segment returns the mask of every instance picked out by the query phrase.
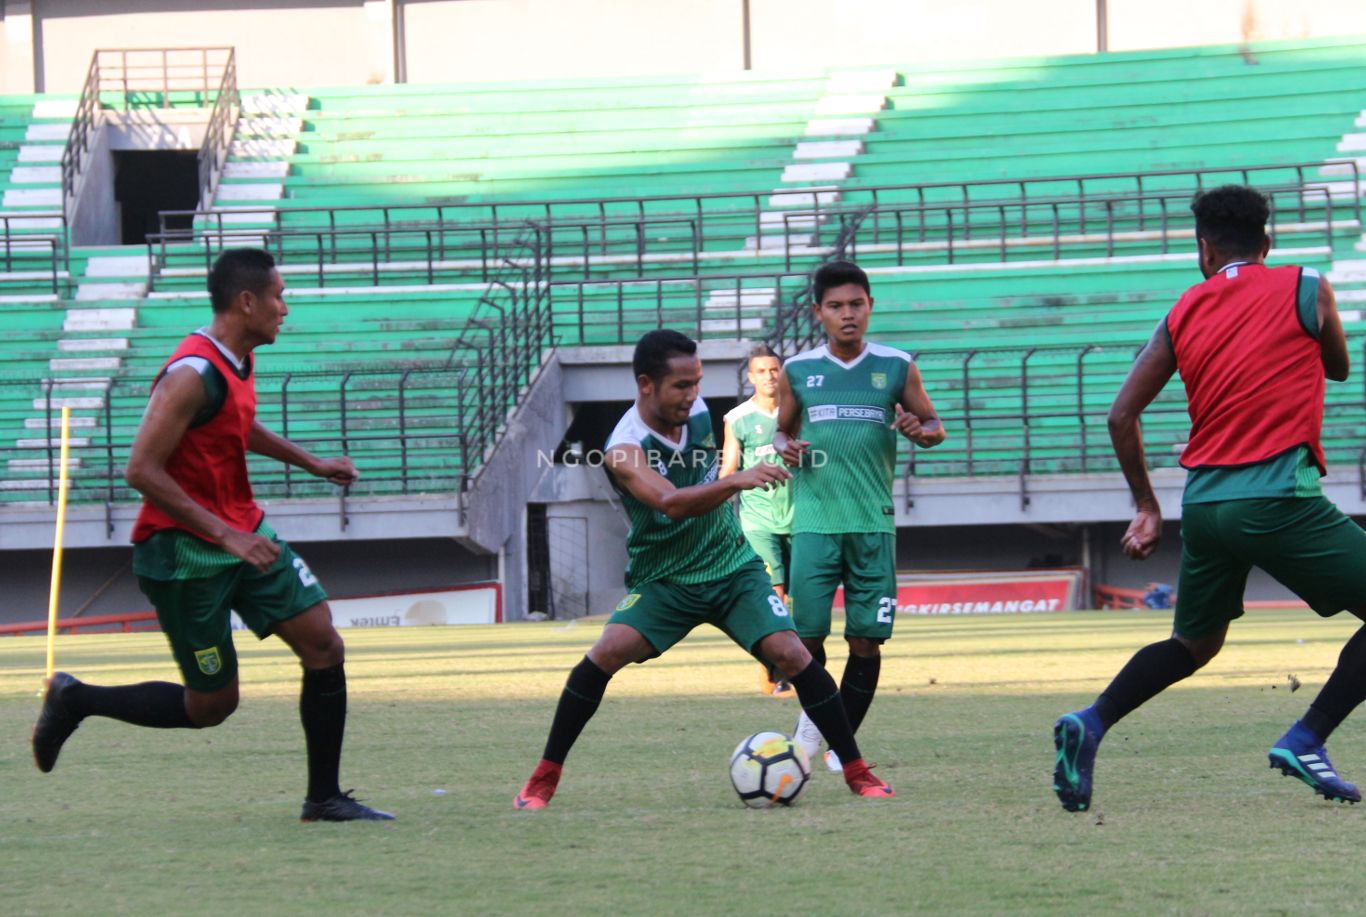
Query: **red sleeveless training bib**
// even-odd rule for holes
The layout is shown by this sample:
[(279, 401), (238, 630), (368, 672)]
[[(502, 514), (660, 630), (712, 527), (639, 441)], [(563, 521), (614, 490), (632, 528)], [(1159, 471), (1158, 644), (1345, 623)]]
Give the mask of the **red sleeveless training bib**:
[[(194, 501), (235, 529), (254, 532), (265, 514), (256, 503), (247, 474), (246, 457), (248, 439), (256, 411), (254, 376), (249, 364), (245, 379), (240, 377), (237, 370), (208, 337), (195, 333), (184, 339), (158, 375), (154, 388), (171, 364), (184, 357), (195, 356), (207, 359), (222, 374), (227, 386), (226, 397), (220, 409), (207, 423), (188, 429), (166, 464), (166, 470)], [(158, 531), (169, 529), (188, 530), (145, 499), (131, 536), (134, 543), (142, 542)]]
[(1321, 470), (1326, 467), (1321, 444), (1325, 383), (1319, 342), (1300, 321), (1296, 298), (1302, 269), (1293, 266), (1270, 268), (1255, 263), (1231, 266), (1183, 294), (1167, 317), (1167, 325), (1178, 368), (1187, 392), (1192, 433), (1180, 462), (1185, 468), (1241, 466), (1269, 459), (1301, 445), (1307, 445)]

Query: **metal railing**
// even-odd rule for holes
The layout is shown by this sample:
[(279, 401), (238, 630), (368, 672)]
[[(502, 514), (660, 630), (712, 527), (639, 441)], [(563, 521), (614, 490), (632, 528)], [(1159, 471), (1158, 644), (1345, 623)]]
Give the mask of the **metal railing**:
[(530, 238), (524, 238), (521, 248), (502, 261), (498, 273), (491, 277), (489, 292), (481, 297), (449, 357), (448, 364), (463, 363), (466, 369), (466, 384), (462, 387), (463, 409), (459, 437), (463, 466), (461, 492), (468, 491), (472, 478), (490, 456), (507, 430), (507, 423), (555, 345), (554, 329), (541, 253)]
[[(826, 212), (840, 207), (815, 190), (797, 188), (782, 191), (766, 190), (690, 194), (511, 200), (492, 202), (441, 201), (418, 204), (233, 208), (226, 223), (224, 210), (167, 211), (161, 214), (161, 233), (188, 222), (218, 233), (244, 219), (277, 229), (299, 222), (324, 222), (329, 230), (350, 225), (391, 227), (411, 223), (471, 222), (492, 224), (567, 219), (688, 215), (696, 218), (704, 235), (707, 223), (724, 213), (726, 220), (747, 219), (745, 235), (760, 235), (770, 224), (764, 214), (793, 210), (807, 211), (817, 217), (818, 234)], [(1344, 181), (1354, 193), (1343, 193), (1343, 208), (1360, 221), (1362, 192), (1360, 166), (1352, 159), (1242, 166), (1079, 174), (1035, 178), (869, 185), (846, 184), (839, 190), (845, 201), (877, 208), (900, 204), (921, 205), (1069, 198), (1085, 201), (1118, 196), (1197, 191), (1221, 183), (1311, 186)], [(1347, 176), (1338, 180), (1317, 177), (1323, 167), (1331, 167)]]
[[(895, 265), (902, 266), (915, 259), (954, 264), (968, 258), (1006, 262), (1013, 257), (1060, 260), (1064, 255), (1090, 252), (1107, 257), (1129, 252), (1169, 254), (1178, 241), (1185, 250), (1193, 250), (1195, 225), (1187, 193), (1151, 192), (1093, 199), (1065, 198), (935, 205), (887, 205), (862, 209), (866, 216), (847, 242), (851, 258), (861, 253), (895, 254)], [(1300, 243), (1332, 246), (1345, 229), (1355, 236), (1361, 230), (1348, 201), (1336, 204), (1330, 188), (1312, 186), (1261, 188), (1272, 202), (1268, 229), (1274, 240), (1283, 233)]]
[(211, 206), (215, 187), (223, 171), (236, 130), (240, 111), (240, 97), (238, 88), (234, 49), (228, 49), (206, 131), (198, 156), (198, 171), (201, 208)]
[(548, 295), (554, 319), (556, 340), (563, 345), (611, 345), (635, 343), (646, 330), (666, 326), (699, 338), (762, 338), (771, 331), (782, 304), (799, 300), (810, 288), (810, 272), (800, 271), (771, 274), (685, 275), (640, 279), (596, 279), (551, 280)]
[[(458, 490), (468, 469), (461, 447), (466, 427), (464, 393), (481, 380), (471, 367), (428, 363), (364, 366), (321, 372), (308, 366), (295, 371), (274, 370), (256, 375), (259, 420), (314, 452), (353, 456), (368, 474), (350, 488), (353, 495)], [(79, 443), (70, 452), (79, 463), (71, 473), (71, 501), (112, 504), (139, 498), (123, 481), (123, 471), (149, 389), (149, 379), (115, 379), (100, 393), (97, 424), (72, 430)], [(0, 447), (0, 459), (7, 467), (1, 499), (55, 502), (60, 455), (56, 436), (63, 402), (91, 392), (67, 386), (72, 380), (0, 380), (0, 403), (16, 404), (32, 397), (38, 408), (27, 415), (49, 431), (46, 448)], [(251, 459), (253, 485), (259, 496), (287, 497), (332, 494), (332, 486), (278, 462)]]
[[(224, 249), (247, 246), (268, 249), (292, 281), (310, 280), (320, 287), (357, 284), (434, 284), (450, 279), (487, 281), (494, 266), (493, 249), (479, 246), (480, 230), (473, 230), (472, 242), (451, 243), (451, 231), (429, 228), (410, 230), (366, 230), (360, 229), (272, 232), (267, 234), (243, 232), (227, 233), (189, 245), (176, 245), (181, 239), (161, 234), (148, 236), (149, 291), (165, 290), (179, 275), (190, 276), (197, 281), (206, 276), (215, 260)], [(295, 269), (304, 266), (311, 268), (306, 273)]]
[[(519, 397), (541, 364), (550, 318), (547, 302), (533, 294), (501, 302), (501, 330), (491, 322), (466, 335), (460, 360), (346, 368), (321, 372), (309, 367), (258, 374), (260, 421), (313, 452), (353, 456), (366, 475), (350, 489), (350, 496), (464, 491), (495, 445)], [(1021, 501), (1027, 505), (1029, 478), (1036, 474), (1117, 472), (1105, 425), (1108, 408), (1139, 348), (1136, 344), (932, 351), (913, 354), (951, 437), (933, 450), (914, 450), (902, 442), (902, 475), (906, 506), (912, 507), (917, 478), (1003, 476), (1018, 478)], [(72, 471), (72, 502), (112, 505), (138, 497), (121, 479), (149, 385), (143, 380), (115, 379), (101, 399), (98, 423), (72, 431), (83, 440), (70, 452), (81, 463)], [(1330, 386), (1326, 402), (1324, 438), (1331, 466), (1356, 467), (1360, 484), (1366, 489), (1366, 451), (1359, 448), (1357, 432), (1366, 420), (1366, 392), (1357, 386)], [(8, 467), (0, 500), (55, 502), (59, 451), (53, 434), (44, 448), (0, 447), (0, 462), (23, 459), (26, 468)], [(1175, 467), (1190, 427), (1180, 386), (1173, 386), (1143, 414), (1144, 436), (1150, 468)], [(55, 435), (63, 399), (80, 394), (53, 380), (0, 379), (0, 404), (38, 402), (39, 408), (25, 414)], [(264, 497), (307, 497), (334, 494), (332, 486), (272, 460), (252, 458), (250, 471), (258, 494)], [(1351, 346), (1366, 358), (1366, 339), (1356, 337)]]
[[(1076, 345), (940, 350), (912, 354), (951, 437), (941, 446), (925, 451), (900, 442), (905, 508), (913, 507), (913, 483), (917, 477), (1015, 476), (1023, 508), (1030, 504), (1029, 477), (1047, 473), (1112, 473), (1120, 470), (1110, 443), (1106, 421), (1110, 405), (1144, 342), (1113, 345)], [(1366, 388), (1330, 385), (1326, 395), (1323, 439), (1331, 466), (1356, 468), (1366, 497), (1366, 451), (1357, 447), (1359, 429), (1366, 421)], [(1142, 415), (1145, 447), (1149, 468), (1176, 468), (1190, 428), (1184, 391), (1175, 379)], [(1349, 343), (1366, 357), (1366, 338), (1355, 337)]]
[[(1355, 219), (1360, 220), (1362, 190), (1360, 167), (1354, 158), (1253, 165), (1100, 173), (1086, 173), (1067, 176), (991, 179), (972, 182), (950, 182), (879, 186), (862, 189), (871, 196), (874, 207), (886, 205), (888, 197), (900, 197), (909, 192), (916, 194), (915, 203), (926, 204), (938, 195), (954, 193), (960, 203), (1011, 199), (1027, 202), (1031, 193), (1048, 198), (1070, 197), (1084, 201), (1128, 194), (1181, 191), (1188, 194), (1221, 184), (1232, 183), (1247, 185), (1266, 184), (1303, 187), (1336, 181), (1317, 174), (1327, 166), (1350, 176), (1340, 180), (1350, 184), (1352, 194), (1342, 194)], [(1000, 193), (1009, 188), (1015, 193)]]
[[(756, 237), (749, 212), (720, 211), (707, 214), (579, 217), (496, 223), (397, 223), (390, 225), (324, 227), (176, 229), (148, 236), (150, 283), (155, 290), (169, 269), (191, 266), (206, 273), (218, 250), (237, 245), (255, 245), (278, 251), (281, 262), (313, 265), (319, 286), (344, 275), (350, 283), (435, 283), (478, 266), (481, 279), (488, 279), (489, 266), (515, 256), (528, 231), (546, 269), (553, 276), (587, 277), (604, 268), (646, 274), (711, 273), (719, 262), (733, 262), (736, 252), (782, 256), (785, 271), (827, 257), (836, 249), (852, 258), (865, 253), (893, 254), (896, 265), (1027, 258), (1171, 252), (1175, 243), (1190, 245), (1195, 230), (1186, 192), (1151, 191), (1086, 199), (1068, 197), (986, 202), (898, 203), (787, 211), (764, 218), (764, 232)], [(1351, 206), (1322, 185), (1263, 188), (1272, 200), (1270, 230), (1304, 243), (1332, 245), (1343, 228), (1360, 231)]]
[[(425, 487), (465, 489), (506, 428), (507, 419), (553, 346), (559, 343), (631, 343), (643, 330), (668, 324), (701, 336), (762, 337), (781, 354), (807, 348), (821, 337), (809, 308), (809, 276), (805, 271), (652, 277), (629, 280), (555, 279), (556, 260), (581, 273), (604, 252), (642, 266), (660, 244), (696, 269), (702, 222), (691, 217), (648, 215), (466, 226), (243, 230), (190, 234), (199, 247), (181, 246), (188, 235), (175, 231), (149, 243), (149, 259), (208, 266), (215, 248), (252, 240), (278, 249), (282, 263), (338, 264), (379, 282), (410, 249), (426, 252), (418, 268), (404, 267), (420, 283), (434, 283), (452, 256), (479, 248), (481, 261), (458, 268), (491, 285), (442, 364), (410, 363), (320, 373), (305, 369), (262, 384), (262, 420), (311, 447), (367, 456), (381, 469), (357, 493), (405, 492)], [(923, 353), (922, 371), (955, 436), (945, 447), (911, 457), (906, 474), (1019, 474), (1023, 501), (1026, 477), (1043, 469), (1109, 470), (1108, 448), (1095, 430), (1104, 386), (1118, 387), (1118, 379), (1093, 375), (1104, 354), (1119, 355), (1118, 348), (1082, 347)], [(826, 207), (834, 237), (826, 256), (837, 257), (875, 243), (877, 219), (899, 219), (896, 239), (933, 230), (935, 225), (1020, 231), (1016, 201)], [(103, 424), (75, 454), (86, 464), (76, 473), (76, 498), (112, 502), (132, 497), (120, 477), (146, 386), (115, 379), (103, 401)], [(1099, 207), (1107, 239), (1144, 216), (1125, 209), (1135, 203), (1154, 206), (1157, 222), (1146, 229), (1164, 246), (1175, 231), (1162, 202), (1184, 195), (1150, 190), (1141, 195), (1092, 197), (1086, 206)], [(327, 485), (303, 481), (299, 472), (272, 465), (256, 470), (264, 494), (295, 496), (326, 491)], [(29, 489), (13, 471), (4, 493), (55, 498), (56, 447), (50, 440)], [(64, 395), (61, 380), (0, 381), (0, 385), (33, 388), (49, 431)], [(1326, 188), (1292, 189), (1301, 198), (1296, 216), (1323, 218), (1332, 232), (1334, 202)], [(1365, 394), (1330, 404), (1333, 412), (1362, 412)], [(1182, 413), (1180, 406), (1161, 401), (1151, 412), (1157, 419)], [(951, 213), (997, 213), (995, 219), (952, 222)], [(35, 450), (0, 449), (2, 458), (31, 459)], [(1076, 227), (1060, 218), (1047, 224), (1053, 236)], [(426, 381), (450, 394), (424, 395)], [(1164, 461), (1160, 437), (1154, 439), (1156, 464)], [(319, 268), (320, 286), (339, 275)], [(1030, 201), (1052, 209), (1057, 200)], [(431, 417), (456, 418), (445, 427)], [(278, 392), (278, 414), (268, 405)], [(948, 371), (930, 365), (948, 360)]]
[(12, 213), (0, 213), (0, 242), (12, 246), (17, 251), (23, 250), (22, 241), (37, 239), (52, 239), (59, 252), (62, 268), (69, 271), (70, 259), (66, 216), (60, 211), (25, 211)]
[(137, 108), (167, 108), (175, 106), (179, 94), (188, 107), (207, 107), (209, 101), (222, 84), (222, 70), (231, 64), (235, 50), (229, 46), (207, 46), (202, 47), (110, 49), (95, 50), (90, 73), (95, 76), (102, 103), (111, 108), (125, 111)]
[[(205, 107), (228, 83), (228, 72), (232, 73), (231, 92), (236, 95), (234, 51), (230, 46), (190, 48), (102, 49), (93, 52), (61, 161), (63, 213), (68, 213), (93, 136), (99, 125), (99, 112), (105, 108), (121, 111), (137, 109), (176, 107), (182, 94), (193, 107)], [(203, 178), (203, 166), (201, 153), (201, 183)]]
[(61, 239), (54, 236), (0, 235), (0, 291), (22, 293), (36, 292), (38, 288), (60, 296), (70, 285), (65, 270), (66, 248)]
[(74, 200), (76, 181), (82, 171), (84, 160), (89, 154), (92, 137), (98, 125), (97, 120), (100, 107), (100, 86), (99, 53), (95, 52), (91, 61), (60, 162), (63, 199), (63, 213), (67, 215)]
[[(383, 282), (437, 283), (442, 277), (488, 280), (500, 264), (521, 259), (536, 261), (559, 275), (584, 276), (606, 265), (644, 273), (657, 268), (673, 274), (684, 268), (698, 272), (709, 252), (745, 246), (745, 226), (715, 218), (704, 224), (695, 217), (648, 216), (494, 223), (435, 223), (276, 229), (171, 230), (147, 236), (150, 283), (153, 290), (179, 273), (206, 273), (219, 251), (238, 246), (264, 247), (276, 253), (278, 263), (315, 266), (318, 285), (325, 285), (331, 276), (345, 274), (349, 280), (378, 285)], [(412, 279), (391, 279), (406, 274)]]
[[(812, 304), (814, 293), (812, 284), (815, 270), (808, 274), (808, 284), (794, 297), (779, 300), (779, 308), (772, 327), (764, 336), (765, 343), (777, 354), (788, 356), (813, 348), (824, 336), (824, 329), (813, 313)], [(850, 256), (852, 244), (863, 223), (873, 211), (873, 207), (866, 207), (841, 219), (841, 230), (823, 262), (842, 260)]]

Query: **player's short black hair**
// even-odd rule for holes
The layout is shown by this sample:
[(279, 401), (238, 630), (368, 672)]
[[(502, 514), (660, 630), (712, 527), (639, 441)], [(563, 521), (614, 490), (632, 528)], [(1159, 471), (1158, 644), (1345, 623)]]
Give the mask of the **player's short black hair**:
[(669, 361), (676, 356), (693, 356), (697, 350), (697, 343), (680, 332), (669, 329), (657, 329), (644, 334), (636, 345), (633, 356), (633, 371), (636, 377), (646, 376), (657, 383), (667, 374)]
[(773, 351), (767, 344), (761, 343), (751, 348), (747, 358), (747, 368), (754, 358), (778, 358), (778, 354)]
[(244, 290), (260, 295), (271, 282), (271, 272), (276, 268), (276, 263), (271, 255), (264, 250), (251, 248), (226, 250), (217, 258), (208, 276), (208, 287), (212, 308), (215, 313), (225, 312), (239, 293)]
[(812, 280), (813, 296), (814, 302), (819, 305), (828, 289), (852, 283), (860, 286), (871, 298), (871, 289), (867, 274), (854, 263), (847, 261), (832, 261), (821, 266), (815, 273)]
[(1265, 195), (1251, 187), (1229, 184), (1196, 194), (1191, 204), (1191, 209), (1195, 217), (1197, 238), (1202, 238), (1227, 255), (1251, 255), (1259, 252), (1266, 236), (1266, 224), (1270, 214), (1269, 200)]

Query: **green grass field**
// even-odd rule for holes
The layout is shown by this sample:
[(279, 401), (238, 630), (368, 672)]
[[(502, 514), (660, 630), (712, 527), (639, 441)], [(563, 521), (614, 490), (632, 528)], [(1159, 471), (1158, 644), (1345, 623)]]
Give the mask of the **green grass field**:
[[(27, 736), (38, 705), (43, 640), (0, 639), (0, 908), (6, 913), (149, 913), (658, 914), (1346, 913), (1362, 906), (1350, 862), (1366, 811), (1324, 801), (1267, 768), (1265, 750), (1314, 697), (1354, 624), (1345, 616), (1325, 623), (1308, 611), (1255, 612), (1237, 624), (1226, 651), (1206, 670), (1116, 726), (1101, 748), (1093, 813), (1063, 813), (1051, 792), (1051, 720), (1090, 699), (1138, 646), (1166, 635), (1170, 618), (1161, 612), (902, 620), (884, 666), (881, 692), (860, 736), (866, 755), (899, 792), (893, 801), (858, 800), (822, 767), (792, 810), (750, 811), (737, 802), (726, 780), (726, 759), (739, 738), (762, 729), (790, 730), (796, 707), (757, 695), (756, 666), (713, 630), (700, 631), (662, 659), (621, 673), (569, 761), (559, 795), (544, 813), (514, 812), (510, 800), (537, 759), (563, 677), (599, 632), (601, 622), (347, 632), (351, 709), (342, 785), (401, 818), (390, 824), (304, 825), (296, 821), (303, 788), (302, 740), (296, 716), (297, 667), (281, 645), (243, 640), (243, 708), (221, 728), (190, 733), (150, 731), (89, 719), (69, 742), (54, 773), (42, 776), (31, 762)], [(59, 666), (97, 684), (176, 676), (160, 634), (60, 637)], [(1330, 748), (1347, 778), (1366, 779), (1366, 735), (1350, 720)], [(1291, 697), (1292, 673), (1304, 687)]]

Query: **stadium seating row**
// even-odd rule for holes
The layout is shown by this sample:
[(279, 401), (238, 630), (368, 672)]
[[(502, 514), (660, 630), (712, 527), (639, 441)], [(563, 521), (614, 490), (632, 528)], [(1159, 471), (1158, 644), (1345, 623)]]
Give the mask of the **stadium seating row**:
[[(222, 218), (199, 220), (200, 228), (243, 236), (164, 240), (149, 260), (122, 250), (75, 250), (58, 292), (17, 270), (0, 271), (8, 333), (0, 342), (0, 455), (8, 464), (1, 499), (40, 499), (51, 481), (49, 404), (74, 399), (86, 497), (122, 499), (106, 476), (123, 459), (156, 365), (185, 330), (203, 322), (205, 265), (219, 246), (257, 240), (280, 252), (293, 311), (261, 381), (265, 420), (306, 441), (317, 437), (367, 460), (366, 492), (453, 487), (480, 457), (462, 455), (461, 431), (470, 416), (500, 419), (509, 406), (481, 395), (497, 346), (520, 332), (494, 321), (516, 279), (539, 268), (558, 344), (625, 342), (664, 323), (707, 337), (764, 337), (840, 232), (847, 251), (872, 270), (878, 302), (870, 335), (916, 353), (938, 406), (958, 434), (943, 448), (919, 457), (916, 474), (1034, 473), (1111, 470), (1102, 415), (1134, 353), (1177, 293), (1195, 279), (1185, 198), (1195, 186), (1246, 178), (1277, 192), (1278, 241), (1296, 260), (1326, 269), (1358, 257), (1360, 189), (1349, 164), (1324, 168), (1366, 104), (1360, 42), (1339, 40), (1255, 49), (1205, 49), (907, 68), (894, 75), (645, 79), (449, 86), (353, 87), (265, 99), (242, 128), (217, 198)], [(1336, 390), (1329, 411), (1329, 456), (1355, 461), (1364, 409)], [(1178, 390), (1166, 395), (1147, 427), (1157, 461), (1171, 463), (1186, 427)], [(0, 131), (34, 123), (34, 100), (0, 100)], [(265, 493), (310, 493), (308, 484), (262, 468)], [(473, 378), (455, 367), (479, 357), (487, 362)], [(1349, 304), (1366, 278), (1340, 283)], [(544, 265), (526, 258), (529, 244), (542, 246)], [(1359, 314), (1348, 308), (1349, 332), (1361, 330)]]

